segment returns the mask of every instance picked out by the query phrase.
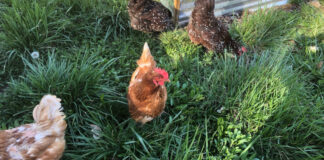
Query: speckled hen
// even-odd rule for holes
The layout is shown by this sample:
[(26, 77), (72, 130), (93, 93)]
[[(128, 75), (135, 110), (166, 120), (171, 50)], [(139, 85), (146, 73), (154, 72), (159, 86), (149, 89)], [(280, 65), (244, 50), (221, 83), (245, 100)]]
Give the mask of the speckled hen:
[(160, 32), (168, 30), (173, 28), (174, 27), (172, 19), (172, 13), (165, 7), (160, 3), (152, 0), (130, 0), (128, 4), (128, 11), (131, 23), (131, 27), (136, 30), (144, 32)]
[(64, 113), (61, 111), (62, 109), (59, 99), (55, 96), (47, 95), (42, 98), (39, 105), (36, 106), (33, 111), (33, 117), (36, 123), (28, 124), (12, 129), (8, 130), (0, 131), (0, 160), (59, 160), (64, 152), (65, 146), (65, 141), (64, 136), (67, 125), (64, 119), (65, 117)]
[(191, 40), (194, 44), (201, 44), (210, 51), (214, 51), (218, 53), (222, 53), (225, 48), (232, 49), (236, 53), (240, 55), (247, 50), (243, 47), (240, 47), (240, 45), (232, 39), (226, 27), (219, 21), (218, 21), (214, 15), (215, 0), (195, 0), (195, 7), (192, 13), (187, 29), (189, 36)]

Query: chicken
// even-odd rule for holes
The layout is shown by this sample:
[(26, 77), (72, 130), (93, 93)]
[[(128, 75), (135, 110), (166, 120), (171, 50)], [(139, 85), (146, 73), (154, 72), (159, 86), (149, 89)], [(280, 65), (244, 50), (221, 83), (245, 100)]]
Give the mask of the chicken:
[(160, 32), (168, 30), (173, 28), (174, 27), (172, 19), (172, 13), (165, 7), (160, 3), (152, 0), (130, 0), (128, 4), (128, 11), (131, 23), (131, 27), (136, 30), (144, 32)]
[(46, 95), (41, 99), (40, 104), (35, 107), (33, 111), (33, 116), (35, 123), (29, 124), (24, 125), (13, 129), (0, 131), (0, 160), (59, 160), (63, 153), (65, 148), (65, 141), (64, 136), (67, 125), (64, 119), (65, 117), (60, 103), (60, 99), (56, 98), (56, 96)]
[(154, 118), (158, 116), (163, 112), (167, 98), (167, 91), (164, 82), (169, 82), (169, 77), (167, 72), (163, 69), (157, 68), (153, 57), (150, 52), (150, 50), (147, 43), (145, 43), (143, 51), (141, 58), (137, 61), (138, 67), (132, 75), (128, 90), (128, 95), (127, 95), (129, 107), (129, 111), (132, 118), (137, 122), (144, 124), (150, 121)]
[(191, 40), (194, 44), (201, 44), (210, 51), (214, 51), (218, 53), (223, 52), (225, 48), (232, 49), (234, 50), (234, 52), (240, 55), (244, 52), (246, 52), (246, 48), (240, 46), (237, 42), (233, 41), (226, 27), (219, 21), (218, 21), (214, 15), (215, 0), (195, 0), (195, 7), (191, 15), (187, 29), (189, 36)]

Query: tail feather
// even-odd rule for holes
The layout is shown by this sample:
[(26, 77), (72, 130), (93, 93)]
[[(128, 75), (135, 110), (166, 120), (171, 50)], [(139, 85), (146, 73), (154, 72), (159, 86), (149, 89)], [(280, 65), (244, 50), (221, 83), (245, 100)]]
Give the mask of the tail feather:
[[(208, 12), (209, 12), (214, 10), (215, 6), (215, 0), (197, 0), (195, 3), (195, 7), (197, 7), (201, 9), (201, 8), (205, 8), (206, 6), (206, 10), (204, 10)], [(202, 12), (204, 12), (203, 10), (199, 10)]]
[(36, 106), (33, 111), (33, 117), (36, 123), (40, 123), (48, 121), (53, 121), (53, 120), (58, 118), (60, 119), (64, 119), (65, 117), (64, 113), (62, 111), (63, 109), (60, 102), (62, 100), (52, 95), (45, 95), (41, 100), (39, 104), (39, 105)]
[(154, 67), (156, 66), (156, 62), (154, 61), (154, 57), (152, 56), (148, 45), (146, 41), (143, 48), (143, 50), (142, 54), (140, 58), (137, 62), (137, 64), (141, 67), (150, 66)]
[(215, 0), (209, 0), (208, 7), (210, 10), (214, 10), (215, 6)]

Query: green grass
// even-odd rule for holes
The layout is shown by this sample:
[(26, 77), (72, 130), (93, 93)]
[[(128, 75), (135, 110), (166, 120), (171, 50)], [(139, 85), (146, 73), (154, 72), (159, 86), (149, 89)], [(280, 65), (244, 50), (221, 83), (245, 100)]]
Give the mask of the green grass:
[(5, 11), (1, 13), (1, 27), (4, 32), (3, 42), (5, 40), (6, 47), (10, 50), (17, 50), (17, 51), (30, 53), (34, 50), (43, 50), (47, 48), (52, 48), (53, 45), (57, 45), (59, 43), (63, 43), (67, 40), (61, 32), (64, 28), (67, 22), (61, 19), (60, 19), (55, 8), (56, 6), (50, 3), (38, 3), (35, 1), (24, 0), (22, 1), (15, 0), (11, 2), (12, 7), (6, 7)]
[(160, 39), (167, 55), (171, 57), (175, 64), (185, 61), (184, 59), (190, 60), (191, 59), (196, 56), (198, 52), (202, 52), (201, 47), (198, 47), (190, 42), (190, 40), (187, 34), (184, 30), (177, 30), (179, 31), (171, 32), (167, 32), (163, 33), (160, 35)]
[(105, 41), (107, 41), (118, 37), (121, 35), (125, 35), (130, 32), (128, 32), (128, 17), (126, 7), (128, 1), (112, 0), (96, 0), (92, 1), (86, 0), (77, 1), (73, 0), (59, 0), (56, 2), (60, 7), (62, 14), (72, 23), (68, 26), (66, 30), (68, 31), (67, 35), (72, 39), (76, 39), (80, 41), (87, 39), (98, 40), (98, 39), (102, 40), (102, 36)]
[(318, 89), (318, 91), (323, 93), (324, 91), (322, 88), (324, 87), (324, 69), (321, 63), (323, 63), (324, 53), (324, 14), (315, 8), (304, 4), (301, 8), (300, 17), (298, 23), (298, 35), (296, 39), (296, 45), (294, 49), (295, 54), (293, 56), (293, 61), (296, 67), (301, 69), (304, 73), (309, 75), (311, 83), (315, 85), (315, 89)]
[[(192, 44), (185, 30), (179, 29), (159, 34), (146, 34), (130, 29), (126, 10), (127, 0), (84, 0), (78, 1), (68, 0), (46, 1), (26, 0), (0, 1), (0, 65), (0, 129), (6, 129), (32, 122), (32, 110), (44, 94), (50, 93), (61, 97), (68, 125), (66, 136), (67, 146), (62, 159), (178, 159), (294, 159), (323, 159), (324, 133), (324, 94), (323, 77), (324, 65), (320, 66), (323, 61), (323, 13), (316, 9), (306, 5), (301, 5), (299, 10), (292, 12), (276, 10), (260, 10), (253, 14), (243, 16), (242, 20), (234, 23), (231, 28), (231, 32), (235, 39), (242, 41), (251, 51), (239, 57), (227, 52), (223, 54), (205, 53), (203, 47)], [(158, 66), (168, 71), (171, 82), (166, 84), (168, 97), (165, 113), (143, 126), (139, 126), (129, 117), (126, 94), (131, 75), (136, 67), (136, 60), (140, 57), (144, 42), (148, 43)], [(93, 138), (90, 125), (95, 124), (101, 128), (100, 140)], [(34, 50), (40, 51), (40, 58), (33, 60), (29, 54)]]
[(304, 35), (310, 37), (314, 37), (323, 36), (324, 29), (323, 24), (324, 26), (324, 16), (322, 12), (321, 12), (317, 9), (311, 6), (306, 5), (302, 5), (300, 11), (300, 15), (298, 24), (299, 32)]
[(289, 3), (296, 5), (298, 5), (298, 6), (303, 4), (306, 3), (308, 3), (306, 2), (310, 0), (289, 0)]
[(238, 37), (245, 45), (258, 51), (264, 50), (266, 49), (277, 48), (282, 46), (282, 44), (289, 44), (289, 41), (293, 39), (296, 31), (295, 26), (296, 20), (297, 22), (297, 17), (296, 13), (291, 13), (286, 11), (273, 9), (269, 9), (267, 10), (258, 10), (254, 13), (249, 14), (245, 13), (242, 18), (241, 22), (236, 22), (232, 25), (231, 30), (234, 37)]
[[(80, 103), (97, 99), (107, 100), (109, 99), (103, 99), (112, 95), (118, 96), (110, 86), (109, 81), (104, 75), (112, 63), (114, 63), (117, 59), (106, 60), (98, 58), (96, 54), (88, 55), (84, 55), (80, 52), (75, 54), (72, 60), (61, 58), (60, 60), (52, 53), (43, 58), (48, 60), (39, 60), (41, 61), (34, 60), (22, 59), (26, 67), (26, 72), (21, 76), (8, 82), (8, 90), (4, 96), (5, 98), (4, 102), (13, 106), (7, 110), (4, 110), (5, 113), (11, 113), (17, 110), (21, 106), (31, 106), (41, 98), (45, 94), (54, 94), (61, 98), (62, 98), (66, 111), (72, 113), (76, 112), (79, 108), (74, 108)], [(29, 112), (33, 109), (29, 107), (24, 107), (23, 113)], [(4, 115), (0, 118), (10, 118)], [(22, 101), (18, 100), (21, 98), (25, 100)], [(14, 119), (18, 117), (10, 117)]]

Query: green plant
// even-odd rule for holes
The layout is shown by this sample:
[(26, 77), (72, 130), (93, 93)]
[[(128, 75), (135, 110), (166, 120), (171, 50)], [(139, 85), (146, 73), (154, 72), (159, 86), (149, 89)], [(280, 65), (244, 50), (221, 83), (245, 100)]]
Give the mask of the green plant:
[[(170, 116), (169, 119), (154, 122), (154, 124), (149, 124), (139, 129), (134, 127), (134, 123), (129, 120), (117, 121), (115, 115), (111, 113), (106, 113), (106, 117), (110, 117), (106, 120), (99, 117), (97, 112), (91, 113), (92, 117), (87, 120), (89, 124), (95, 124), (101, 128), (99, 139), (95, 139), (89, 126), (82, 129), (83, 134), (81, 136), (75, 137), (79, 142), (70, 144), (82, 149), (78, 150), (68, 149), (65, 159), (73, 159), (81, 157), (85, 159), (109, 159), (116, 158), (145, 159), (150, 158), (173, 159), (187, 159), (222, 158), (220, 157), (230, 159), (234, 157), (240, 157), (239, 153), (248, 145), (250, 138), (240, 132), (241, 128), (231, 124), (227, 126), (227, 124), (221, 122), (217, 124), (217, 128), (223, 128), (223, 130), (213, 130), (214, 126), (209, 124), (213, 121), (208, 119), (201, 125), (195, 125), (185, 122), (185, 118), (181, 116), (181, 112), (173, 116)], [(220, 155), (216, 156), (213, 151), (219, 149)]]
[(244, 44), (251, 48), (253, 48), (259, 51), (271, 48), (280, 48), (282, 45), (289, 44), (288, 42), (294, 38), (296, 30), (295, 26), (297, 19), (296, 15), (292, 12), (285, 11), (277, 9), (258, 9), (255, 13), (249, 14), (245, 13), (242, 18), (240, 22), (236, 20), (231, 27), (231, 32), (236, 39), (240, 39)]
[(66, 42), (68, 40), (62, 35), (62, 31), (68, 22), (60, 18), (55, 9), (55, 5), (50, 2), (45, 4), (34, 1), (30, 2), (29, 0), (14, 0), (10, 2), (12, 6), (6, 8), (1, 15), (1, 27), (4, 33), (3, 40), (6, 44), (5, 47), (9, 50), (17, 50), (20, 52), (31, 52), (34, 50), (44, 50), (53, 47), (58, 44)]
[[(210, 75), (208, 79), (204, 80), (201, 83), (204, 99), (200, 102), (199, 106), (190, 107), (190, 111), (195, 109), (190, 116), (196, 123), (201, 123), (200, 118), (196, 113), (211, 116), (226, 116), (230, 122), (235, 124), (239, 122), (243, 125), (239, 132), (234, 130), (234, 133), (242, 133), (246, 136), (251, 135), (245, 147), (241, 147), (244, 151), (237, 152), (231, 147), (223, 150), (231, 151), (233, 155), (237, 154), (241, 156), (254, 156), (252, 151), (256, 151), (256, 156), (272, 159), (278, 159), (283, 156), (290, 157), (320, 157), (324, 154), (318, 150), (322, 144), (321, 139), (317, 135), (322, 134), (323, 128), (317, 125), (323, 121), (320, 117), (323, 113), (319, 107), (323, 104), (317, 99), (316, 106), (312, 105), (313, 100), (308, 99), (312, 92), (305, 82), (309, 76), (304, 75), (293, 69), (287, 56), (289, 50), (282, 49), (279, 51), (273, 51), (263, 52), (260, 57), (256, 55), (251, 59), (247, 61), (242, 58), (237, 64), (233, 59), (216, 59), (213, 64), (214, 69), (212, 73), (203, 75)], [(235, 137), (226, 140), (222, 135), (220, 141), (231, 142), (235, 143)], [(207, 105), (203, 108), (204, 104), (208, 104), (208, 102), (214, 102), (215, 107), (211, 104)], [(287, 146), (290, 146), (283, 153), (279, 152)], [(304, 140), (305, 136), (309, 138), (308, 144)], [(304, 148), (303, 152), (299, 152), (299, 148)], [(280, 143), (273, 144), (280, 139)], [(223, 109), (216, 107), (221, 105)], [(221, 114), (217, 114), (216, 109)], [(310, 147), (310, 150), (305, 149)]]
[(202, 51), (201, 47), (196, 45), (192, 43), (191, 42), (187, 33), (185, 30), (177, 30), (175, 31), (165, 32), (160, 35), (160, 39), (165, 50), (168, 55), (172, 58), (175, 63), (183, 62), (183, 59), (190, 59)]
[[(6, 104), (6, 108), (4, 108), (2, 118), (4, 118), (15, 113), (19, 116), (18, 112), (22, 111), (22, 113), (30, 113), (35, 104), (44, 95), (50, 93), (58, 96), (63, 100), (63, 104), (68, 114), (78, 111), (78, 104), (96, 100), (100, 101), (101, 97), (111, 102), (114, 98), (118, 97), (118, 93), (114, 92), (112, 88), (109, 87), (109, 81), (105, 79), (104, 75), (105, 71), (116, 59), (111, 59), (110, 61), (98, 58), (94, 55), (89, 56), (79, 53), (75, 55), (75, 60), (58, 59), (57, 57), (50, 53), (47, 61), (39, 61), (35, 60), (31, 61), (24, 59), (23, 60), (27, 68), (27, 72), (18, 79), (14, 79), (10, 81), (3, 103)], [(81, 118), (82, 116), (77, 114), (77, 118)], [(10, 118), (16, 118), (14, 116)]]
[(128, 16), (126, 8), (127, 1), (115, 0), (83, 0), (79, 1), (71, 0), (60, 0), (55, 3), (60, 7), (62, 16), (66, 16), (72, 24), (67, 27), (66, 31), (70, 38), (75, 40), (82, 41), (86, 38), (94, 39), (95, 40), (103, 38), (106, 40), (113, 38), (116, 38), (127, 33), (128, 23)]
[(311, 0), (289, 0), (289, 3), (300, 6), (308, 2), (309, 1)]
[(301, 6), (300, 12), (299, 14), (300, 16), (298, 20), (298, 30), (299, 34), (306, 35), (304, 36), (311, 37), (315, 37), (324, 39), (323, 34), (324, 36), (324, 14), (318, 9), (306, 4), (305, 4)]
[[(308, 76), (300, 73), (292, 68), (290, 64), (289, 59), (281, 55), (267, 60), (265, 61), (259, 58), (259, 62), (263, 62), (256, 68), (252, 67), (248, 75), (251, 74), (250, 84), (245, 84), (241, 86), (238, 95), (244, 96), (239, 99), (237, 103), (241, 104), (238, 109), (238, 113), (247, 123), (248, 132), (252, 133), (255, 132), (255, 138), (260, 138), (254, 145), (256, 151), (261, 155), (267, 159), (285, 159), (294, 158), (292, 159), (306, 158), (317, 159), (323, 156), (323, 152), (319, 151), (324, 141), (316, 135), (323, 134), (323, 127), (319, 127), (317, 123), (322, 123), (323, 119), (319, 118), (324, 114), (320, 107), (323, 103), (320, 99), (314, 100), (312, 97), (312, 88), (307, 85)], [(266, 68), (262, 65), (269, 66)], [(252, 72), (259, 73), (256, 75)], [(258, 77), (259, 74), (263, 76)], [(254, 128), (258, 126), (260, 128)]]
[[(242, 133), (243, 128), (243, 124), (236, 124), (230, 123), (225, 126), (227, 127), (222, 129), (224, 130), (219, 130), (218, 134), (223, 135), (218, 137), (216, 144), (217, 148), (219, 154), (218, 154), (217, 158), (222, 159), (230, 160), (231, 159), (237, 159), (245, 157), (245, 160), (248, 154), (249, 144), (251, 144), (251, 140), (252, 138), (250, 134), (246, 134)], [(223, 121), (224, 124), (224, 119), (218, 119), (219, 123)], [(251, 156), (250, 159), (252, 158)]]
[(309, 79), (312, 85), (319, 89), (324, 87), (324, 69), (322, 64), (324, 55), (324, 16), (321, 11), (315, 8), (305, 4), (301, 6), (300, 17), (298, 21), (298, 35), (295, 41), (296, 43), (294, 50), (293, 50), (295, 54), (292, 56), (292, 60), (296, 68), (300, 69), (309, 76)]
[[(55, 23), (64, 22), (63, 29), (55, 31), (71, 42), (62, 44), (59, 38), (56, 42), (40, 43), (43, 48), (38, 59), (31, 59), (29, 55), (24, 54), (25, 48), (13, 50), (5, 47), (13, 41), (0, 41), (0, 79), (0, 129), (10, 128), (32, 121), (32, 109), (43, 95), (48, 93), (55, 94), (62, 99), (64, 110), (67, 116), (68, 128), (65, 136), (67, 144), (63, 159), (204, 159), (323, 159), (323, 121), (324, 91), (322, 86), (323, 74), (323, 65), (318, 67), (323, 60), (322, 16), (317, 9), (307, 6), (301, 6), (300, 10), (289, 12), (277, 10), (258, 10), (256, 14), (244, 15), (241, 23), (237, 21), (232, 27), (232, 33), (254, 50), (256, 54), (248, 54), (238, 57), (226, 52), (222, 55), (211, 53), (204, 53), (202, 47), (192, 44), (184, 29), (163, 33), (159, 36), (139, 32), (128, 29), (128, 20), (125, 0), (58, 0), (54, 1), (40, 0), (22, 0), (23, 4), (6, 0), (0, 2), (0, 11), (2, 15), (23, 11), (34, 14), (35, 8), (48, 9), (44, 13), (48, 20)], [(129, 117), (126, 97), (126, 93), (131, 74), (137, 66), (136, 61), (141, 55), (144, 42), (148, 43), (158, 66), (168, 71), (171, 82), (166, 84), (168, 95), (165, 113), (143, 126), (139, 126)], [(90, 125), (96, 125), (101, 128), (99, 139), (95, 139)], [(7, 31), (2, 27), (3, 18), (0, 22), (0, 37), (5, 40)], [(296, 46), (290, 45), (293, 38)], [(48, 48), (55, 48), (48, 53)], [(47, 30), (54, 31), (52, 27)], [(290, 48), (286, 49), (288, 43)], [(20, 6), (28, 2), (25, 6)]]
[(321, 159), (324, 157), (324, 153), (322, 150), (323, 143), (323, 139), (320, 135), (324, 133), (324, 128), (319, 124), (323, 124), (323, 119), (320, 117), (323, 117), (323, 97), (319, 97), (315, 99), (308, 97), (307, 101), (311, 101), (315, 103), (300, 104), (290, 107), (284, 108), (275, 112), (273, 117), (269, 119), (267, 125), (264, 129), (260, 131), (261, 138), (257, 142), (255, 148), (259, 153), (261, 155), (268, 159), (276, 159), (280, 157), (283, 159), (287, 159), (291, 158), (296, 159)]

